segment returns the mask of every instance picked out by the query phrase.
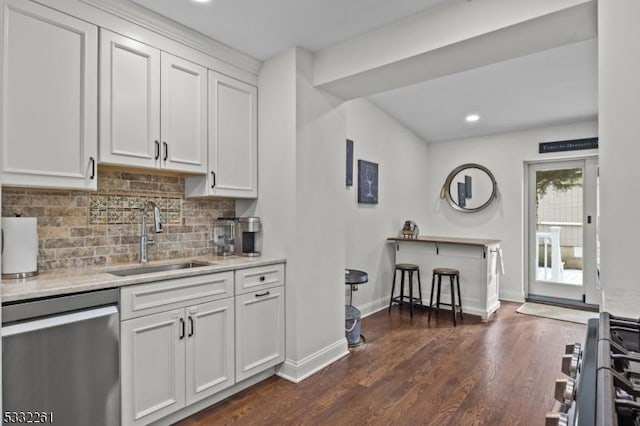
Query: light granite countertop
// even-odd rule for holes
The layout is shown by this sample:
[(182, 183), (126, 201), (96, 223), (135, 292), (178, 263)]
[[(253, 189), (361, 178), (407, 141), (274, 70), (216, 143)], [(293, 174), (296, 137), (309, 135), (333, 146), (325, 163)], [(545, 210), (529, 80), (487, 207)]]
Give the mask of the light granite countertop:
[[(45, 271), (36, 276), (24, 279), (3, 279), (1, 285), (2, 303), (19, 301), (50, 296), (57, 296), (81, 292), (126, 286), (169, 279), (269, 265), (286, 262), (283, 258), (263, 256), (256, 257), (229, 256), (225, 257), (213, 256), (204, 256), (148, 262), (144, 265), (138, 263), (134, 264), (118, 265), (99, 267), (75, 268), (60, 270)], [(140, 267), (146, 267), (188, 262), (208, 263), (210, 265), (194, 268), (148, 273), (121, 277), (108, 272), (122, 270)]]

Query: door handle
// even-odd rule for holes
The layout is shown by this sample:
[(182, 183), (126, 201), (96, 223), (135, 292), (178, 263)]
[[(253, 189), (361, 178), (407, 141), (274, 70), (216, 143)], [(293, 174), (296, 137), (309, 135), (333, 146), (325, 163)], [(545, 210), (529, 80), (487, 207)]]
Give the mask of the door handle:
[(216, 183), (216, 175), (214, 171), (211, 171), (212, 176), (213, 180), (213, 182), (211, 186), (212, 190), (215, 187)]
[(160, 142), (157, 140), (155, 140), (155, 155), (154, 159), (157, 160), (159, 159), (160, 155)]
[(167, 161), (168, 157), (168, 145), (165, 140), (165, 142), (163, 142), (164, 152), (164, 154), (163, 161)]
[(190, 331), (188, 335), (188, 337), (192, 337), (194, 334), (194, 322), (192, 316), (190, 316), (188, 317), (190, 326)]
[(92, 180), (95, 178), (96, 164), (95, 159), (94, 157), (90, 157), (90, 161), (92, 166), (92, 171), (90, 176), (90, 180)]
[(255, 294), (255, 297), (258, 298), (270, 295), (270, 291), (265, 291), (267, 292)]
[(180, 318), (179, 320), (181, 325), (181, 333), (179, 337), (180, 340), (184, 339), (185, 335), (185, 323), (184, 318)]

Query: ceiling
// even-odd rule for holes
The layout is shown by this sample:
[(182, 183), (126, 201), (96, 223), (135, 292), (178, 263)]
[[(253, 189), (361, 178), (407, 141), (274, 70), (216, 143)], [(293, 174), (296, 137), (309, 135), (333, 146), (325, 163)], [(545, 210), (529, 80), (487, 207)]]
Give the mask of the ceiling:
[[(594, 39), (556, 48), (371, 96), (370, 100), (428, 142), (434, 142), (595, 119), (597, 114), (597, 44)], [(427, 8), (454, 0), (215, 0), (201, 4), (192, 0), (130, 0), (260, 60), (265, 60), (293, 46), (300, 46), (313, 52), (412, 15)], [(464, 117), (470, 113), (478, 113), (482, 118), (476, 123), (466, 123)]]

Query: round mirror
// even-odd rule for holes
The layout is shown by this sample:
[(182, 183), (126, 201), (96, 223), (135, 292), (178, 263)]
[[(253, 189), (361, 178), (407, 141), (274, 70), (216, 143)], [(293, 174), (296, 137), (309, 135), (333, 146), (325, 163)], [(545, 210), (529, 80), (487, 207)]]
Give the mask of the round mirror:
[(468, 163), (455, 168), (448, 176), (442, 188), (440, 196), (448, 201), (448, 202), (454, 209), (465, 212), (475, 212), (483, 209), (490, 205), (493, 200), (497, 197), (497, 184), (493, 175), (486, 167), (478, 164)]

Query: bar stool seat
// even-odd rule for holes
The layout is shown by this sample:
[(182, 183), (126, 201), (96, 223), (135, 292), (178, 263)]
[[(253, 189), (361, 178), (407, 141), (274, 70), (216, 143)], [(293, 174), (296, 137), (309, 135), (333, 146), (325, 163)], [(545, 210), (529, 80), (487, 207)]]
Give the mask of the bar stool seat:
[[(413, 307), (416, 301), (422, 306), (422, 296), (420, 276), (419, 266), (415, 264), (405, 263), (400, 263), (395, 265), (393, 282), (392, 286), (391, 295), (388, 311), (390, 312), (394, 302), (399, 303), (401, 307), (403, 303), (408, 298), (410, 311), (410, 316), (413, 317)], [(399, 296), (394, 297), (395, 286), (396, 282), (396, 275), (399, 270), (401, 273), (401, 279), (400, 292)], [(419, 298), (413, 298), (413, 276), (414, 272), (417, 273)], [(409, 282), (408, 284), (409, 288), (409, 295), (408, 297), (404, 295), (404, 291), (405, 273), (408, 274)]]
[[(457, 324), (456, 323), (457, 312), (459, 311), (461, 320), (463, 317), (461, 297), (459, 277), (460, 273), (458, 269), (439, 267), (433, 269), (432, 282), (428, 318), (429, 322), (434, 307), (433, 300), (436, 277), (438, 278), (437, 283), (438, 284), (436, 302), (436, 315), (440, 309), (440, 305), (444, 305), (451, 306), (454, 328)], [(441, 291), (441, 285), (442, 277), (449, 277), (450, 281), (451, 297), (451, 303), (440, 303)], [(458, 295), (458, 304), (456, 304), (456, 288)]]
[(459, 270), (451, 268), (434, 268), (433, 273), (436, 274), (449, 276), (452, 275), (459, 275)]

